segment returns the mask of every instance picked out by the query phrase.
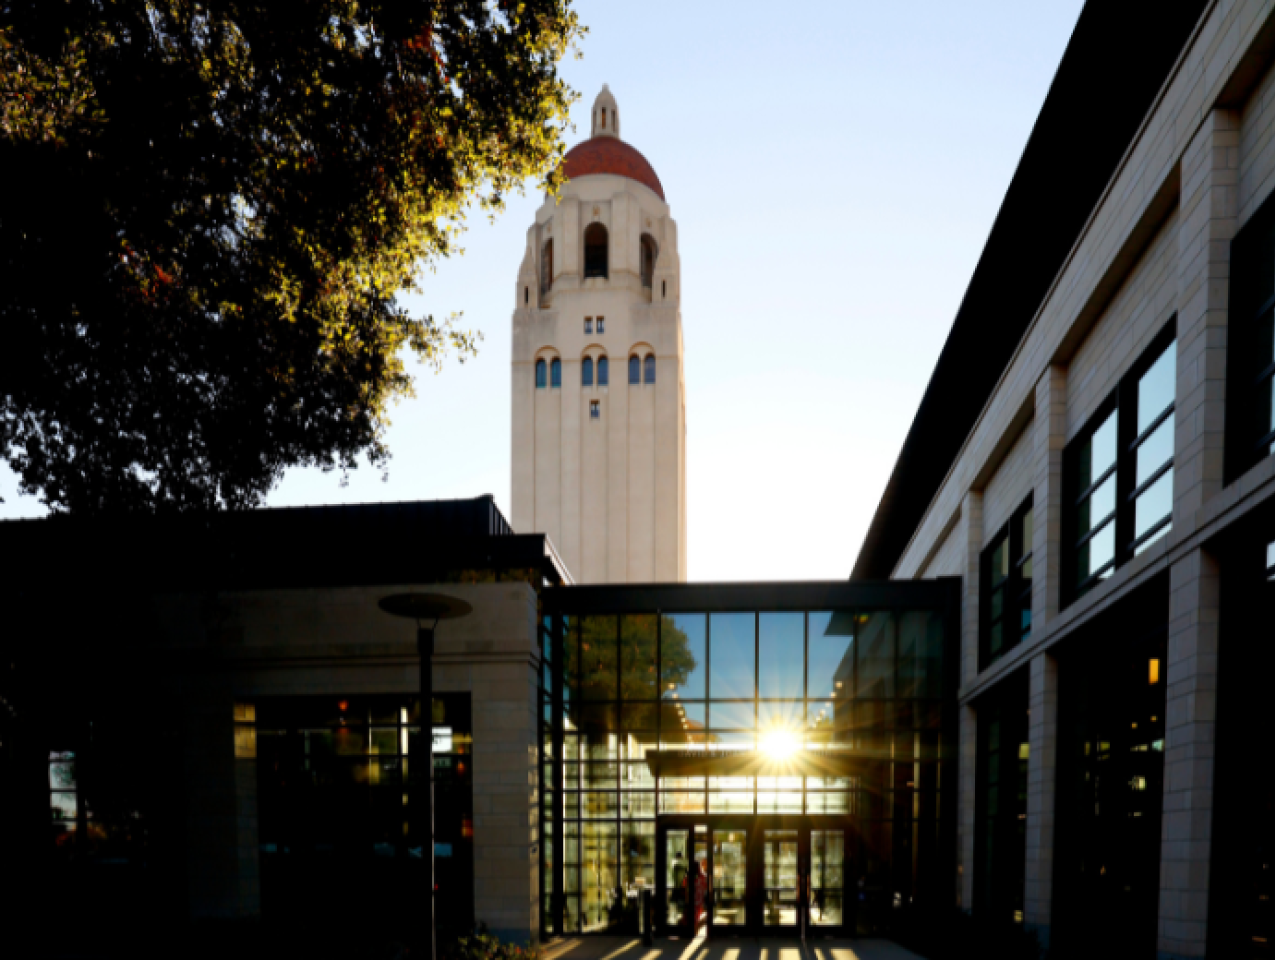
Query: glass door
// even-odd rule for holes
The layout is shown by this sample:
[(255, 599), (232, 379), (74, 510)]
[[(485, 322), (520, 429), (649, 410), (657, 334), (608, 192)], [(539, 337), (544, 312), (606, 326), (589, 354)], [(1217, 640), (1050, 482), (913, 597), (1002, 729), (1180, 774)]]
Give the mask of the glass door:
[(711, 832), (711, 846), (710, 861), (712, 873), (710, 878), (711, 916), (710, 922), (714, 928), (746, 927), (748, 920), (748, 872), (747, 855), (749, 836), (747, 830), (730, 828), (714, 828)]
[(657, 842), (656, 922), (663, 934), (689, 938), (703, 932), (707, 924), (710, 901), (708, 824), (679, 822), (673, 825), (660, 827)]
[(797, 830), (781, 829), (764, 829), (763, 834), (763, 885), (762, 923), (765, 928), (797, 928), (799, 919), (800, 900), (799, 871), (799, 834)]
[(664, 833), (664, 876), (663, 917), (665, 926), (670, 930), (683, 929), (690, 930), (693, 895), (690, 873), (690, 866), (692, 858), (690, 843), (691, 831), (687, 829), (667, 829)]
[(845, 926), (847, 906), (844, 887), (846, 839), (845, 831), (838, 829), (811, 829), (810, 835), (809, 910), (809, 928), (812, 935), (829, 935)]

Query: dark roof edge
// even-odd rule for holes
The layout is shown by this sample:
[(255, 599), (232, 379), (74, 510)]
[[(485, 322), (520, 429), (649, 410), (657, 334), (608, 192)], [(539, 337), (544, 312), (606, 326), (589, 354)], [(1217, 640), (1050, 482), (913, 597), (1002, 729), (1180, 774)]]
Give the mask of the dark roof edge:
[[(910, 544), (1035, 319), (1052, 292), (1173, 77), (1214, 0), (1176, 0), (1172, 3), (1141, 2), (1122, 5), (1086, 3), (1023, 153), (879, 503), (851, 573), (851, 580), (889, 578)], [(1059, 190), (1057, 145), (1064, 146), (1081, 123), (1091, 135), (1082, 158), (1089, 166)], [(1085, 110), (1102, 88), (1128, 91), (1123, 111), (1112, 109), (1107, 116)], [(1035, 243), (1033, 253), (1046, 250), (1035, 265), (1021, 258), (1026, 224), (1033, 224), (1033, 241), (1039, 240), (1041, 222), (1053, 229), (1047, 244)], [(1141, 56), (1120, 59), (1117, 52), (1137, 39), (1148, 40), (1145, 24), (1159, 12), (1157, 43), (1143, 43)], [(1015, 303), (1000, 313), (991, 307), (994, 293), (1011, 287)], [(1108, 66), (1100, 75), (1092, 68), (1096, 62)]]
[(940, 611), (959, 606), (960, 587), (958, 578), (941, 578), (934, 580), (910, 582), (890, 581), (808, 581), (649, 583), (575, 585), (565, 589), (549, 588), (541, 595), (545, 613), (586, 614), (590, 613), (705, 612), (766, 610), (897, 609), (924, 609)]

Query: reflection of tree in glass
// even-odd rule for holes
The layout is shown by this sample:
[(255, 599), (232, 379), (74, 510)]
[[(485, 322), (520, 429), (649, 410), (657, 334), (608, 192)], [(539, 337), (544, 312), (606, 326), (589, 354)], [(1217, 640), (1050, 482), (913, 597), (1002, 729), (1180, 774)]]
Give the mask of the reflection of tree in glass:
[[(577, 696), (584, 700), (654, 700), (659, 696), (659, 683), (683, 685), (697, 664), (684, 631), (677, 627), (671, 617), (658, 618), (653, 614), (638, 615), (582, 617), (578, 619), (579, 643), (567, 642), (564, 657), (567, 683), (578, 691)], [(663, 677), (659, 675), (657, 663), (658, 628), (662, 626), (662, 647)]]
[(52, 789), (61, 790), (72, 790), (76, 788), (76, 780), (74, 754), (70, 753), (54, 754), (55, 757), (66, 757), (71, 759), (50, 763), (50, 785)]

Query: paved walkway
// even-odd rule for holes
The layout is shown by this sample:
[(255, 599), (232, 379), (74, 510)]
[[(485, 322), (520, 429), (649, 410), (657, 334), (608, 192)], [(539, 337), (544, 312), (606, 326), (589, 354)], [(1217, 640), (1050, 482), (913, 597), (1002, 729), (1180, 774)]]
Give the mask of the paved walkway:
[(651, 948), (644, 948), (640, 938), (591, 936), (559, 939), (542, 946), (543, 960), (921, 960), (918, 955), (890, 941), (874, 939), (811, 940), (804, 947), (799, 940), (779, 939), (721, 939), (709, 941), (702, 937), (689, 941), (657, 938)]

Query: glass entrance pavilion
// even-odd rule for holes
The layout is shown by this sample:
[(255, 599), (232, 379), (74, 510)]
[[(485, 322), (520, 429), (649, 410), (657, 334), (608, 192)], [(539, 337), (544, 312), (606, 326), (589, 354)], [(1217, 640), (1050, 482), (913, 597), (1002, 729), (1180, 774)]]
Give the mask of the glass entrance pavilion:
[(672, 936), (706, 928), (712, 934), (874, 934), (947, 901), (955, 851), (956, 652), (959, 593), (955, 580), (919, 583), (798, 583), (565, 587), (542, 592), (542, 930), (547, 934), (633, 930), (641, 891), (654, 890), (657, 925)]

